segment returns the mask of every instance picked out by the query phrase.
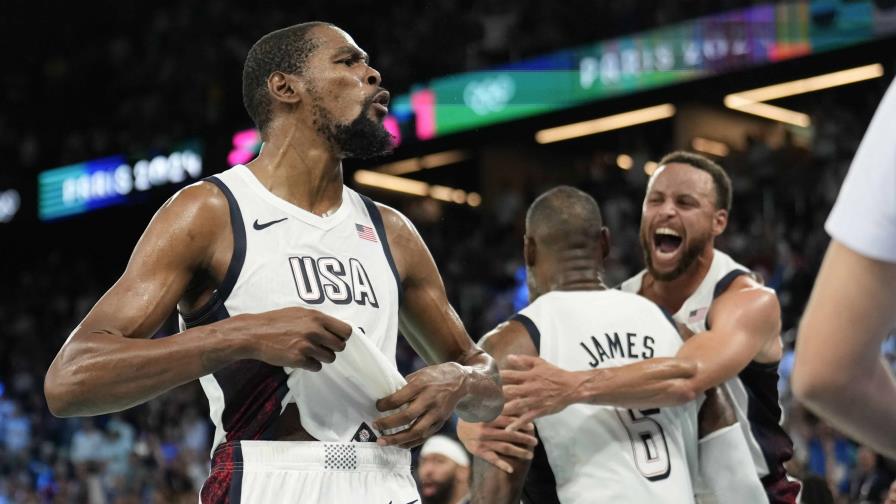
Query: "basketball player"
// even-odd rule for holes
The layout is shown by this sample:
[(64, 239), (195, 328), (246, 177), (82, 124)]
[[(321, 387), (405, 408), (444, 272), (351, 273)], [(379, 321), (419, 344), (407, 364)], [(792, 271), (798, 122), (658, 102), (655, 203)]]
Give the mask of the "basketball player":
[(892, 130), (896, 120), (896, 80), (885, 94), (857, 152), (825, 227), (832, 238), (799, 329), (793, 378), (794, 393), (811, 408), (835, 427), (891, 457), (896, 457), (896, 436), (893, 431), (896, 420), (896, 383), (887, 363), (880, 357), (880, 345), (896, 325), (896, 178), (896, 147)]
[(445, 435), (436, 435), (428, 439), (423, 445), (420, 451), (418, 473), (420, 481), (421, 504), (468, 504), (470, 465), (470, 460), (469, 456), (460, 443)]
[[(701, 155), (675, 151), (662, 159), (658, 170), (651, 176), (644, 201), (640, 235), (647, 269), (622, 284), (622, 290), (640, 294), (659, 305), (694, 334), (678, 352), (676, 364), (652, 360), (619, 367), (569, 373), (533, 356), (510, 357), (502, 374), (507, 402), (503, 414), (518, 417), (509, 428), (513, 429), (577, 403), (612, 405), (633, 408), (651, 408), (683, 404), (711, 387), (725, 383), (733, 402), (758, 475), (762, 480), (771, 504), (794, 504), (800, 485), (788, 479), (782, 464), (792, 457), (792, 442), (780, 426), (781, 413), (777, 391), (777, 366), (783, 352), (780, 337), (780, 308), (774, 292), (762, 286), (746, 268), (714, 248), (714, 239), (725, 230), (731, 201), (731, 182), (720, 166)], [(697, 367), (691, 377), (686, 371), (688, 365)], [(486, 442), (479, 450), (490, 448)]]
[[(487, 421), (498, 415), (503, 403), (494, 361), (471, 342), (449, 302), (433, 259), (411, 223), (395, 210), (375, 203), (343, 185), (342, 158), (375, 156), (390, 149), (390, 137), (382, 125), (390, 95), (381, 86), (381, 77), (349, 35), (333, 25), (316, 22), (293, 26), (264, 35), (249, 51), (243, 73), (243, 100), (265, 143), (260, 156), (247, 166), (239, 165), (179, 192), (158, 211), (137, 246), (123, 275), (76, 328), (49, 369), (44, 388), (51, 411), (60, 416), (88, 416), (122, 410), (147, 401), (179, 385), (199, 378), (208, 398), (215, 432), (212, 471), (201, 492), (202, 502), (415, 502), (419, 497), (409, 469), (410, 449), (438, 430), (455, 409), (462, 418)], [(409, 376), (406, 384), (395, 368), (395, 344), (399, 328), (430, 366)], [(150, 339), (176, 305), (185, 330), (165, 339)]]
[[(699, 457), (707, 457), (706, 466), (715, 468), (713, 483), (720, 483), (727, 503), (752, 503), (764, 498), (763, 489), (752, 470), (749, 451), (732, 412), (723, 420), (725, 402), (715, 395), (704, 406), (698, 427), (699, 400), (668, 408), (630, 409), (578, 403), (550, 416), (534, 420), (541, 442), (533, 462), (525, 459), (512, 458), (513, 471), (509, 474), (478, 458), (474, 461), (473, 503), (516, 503), (522, 494), (526, 501), (541, 503), (630, 502), (681, 503), (694, 502), (692, 474), (696, 476)], [(510, 354), (537, 355), (563, 369), (578, 371), (610, 367), (641, 360), (674, 356), (683, 343), (675, 325), (655, 303), (634, 294), (606, 289), (600, 277), (609, 244), (609, 232), (602, 226), (599, 208), (590, 195), (563, 185), (544, 194), (531, 205), (526, 217), (525, 257), (531, 305), (484, 337), (483, 347), (503, 363)], [(698, 454), (698, 432), (705, 430), (707, 435), (700, 441)]]

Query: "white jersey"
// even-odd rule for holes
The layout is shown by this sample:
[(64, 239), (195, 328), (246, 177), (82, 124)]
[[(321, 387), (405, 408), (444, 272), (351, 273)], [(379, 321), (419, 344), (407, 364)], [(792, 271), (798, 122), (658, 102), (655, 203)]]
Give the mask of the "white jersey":
[[(527, 479), (525, 494), (529, 502), (559, 502), (565, 504), (604, 502), (685, 503), (694, 502), (692, 471), (696, 471), (698, 438), (697, 415), (698, 401), (675, 407), (637, 410), (575, 403), (558, 413), (534, 420), (541, 442), (537, 454), (543, 449), (547, 464), (537, 456)], [(604, 291), (553, 291), (540, 297), (513, 318), (526, 327), (543, 359), (566, 370), (577, 371), (619, 366), (655, 357), (674, 356), (683, 343), (675, 327), (658, 306), (642, 297), (614, 290)]]
[(394, 392), (403, 381), (395, 368), (400, 282), (378, 209), (371, 200), (343, 186), (341, 206), (331, 215), (322, 218), (280, 199), (265, 188), (246, 166), (238, 165), (207, 180), (220, 188), (229, 202), (234, 250), (226, 276), (209, 303), (192, 314), (181, 314), (182, 327), (194, 327), (233, 316), (298, 306), (316, 309), (352, 325), (354, 329), (345, 352), (337, 353), (337, 362), (344, 360), (351, 365), (326, 364), (319, 374), (275, 366), (251, 359), (237, 362), (199, 379), (210, 403), (210, 416), (216, 428), (213, 450), (221, 444), (243, 440), (265, 440), (277, 437), (272, 430), (279, 416), (298, 406), (303, 427), (316, 439), (327, 442), (369, 441), (377, 439), (369, 425), (377, 415), (374, 404), (377, 397), (363, 387), (369, 383), (382, 384)]
[[(726, 387), (731, 397), (758, 475), (762, 479), (772, 502), (780, 502), (774, 495), (776, 485), (786, 485), (786, 475), (782, 463), (792, 458), (792, 442), (780, 426), (781, 410), (778, 400), (777, 384), (778, 376), (777, 371), (778, 363), (762, 363), (752, 362), (740, 373), (726, 382)], [(708, 331), (707, 318), (713, 300), (724, 292), (738, 276), (751, 274), (749, 269), (733, 260), (729, 255), (714, 249), (713, 259), (709, 270), (700, 285), (673, 316), (676, 321), (687, 326), (693, 333)], [(619, 285), (623, 292), (640, 293), (645, 270)]]
[(825, 227), (832, 237), (854, 251), (866, 257), (888, 262), (896, 262), (896, 200), (893, 196), (896, 191), (896, 144), (893, 140), (893, 126), (896, 122), (896, 80), (894, 80), (882, 100), (868, 128), (856, 154)]

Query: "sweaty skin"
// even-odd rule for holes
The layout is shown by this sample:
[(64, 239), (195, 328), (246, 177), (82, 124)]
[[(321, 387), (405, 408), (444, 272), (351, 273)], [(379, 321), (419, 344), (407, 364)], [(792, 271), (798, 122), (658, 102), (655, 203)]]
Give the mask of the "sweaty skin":
[[(177, 386), (196, 379), (242, 359), (256, 359), (271, 364), (315, 371), (337, 358), (352, 330), (348, 324), (315, 310), (298, 307), (237, 316), (158, 340), (149, 339), (178, 304), (184, 314), (203, 306), (223, 280), (234, 248), (227, 199), (212, 183), (201, 182), (181, 190), (158, 210), (135, 248), (125, 272), (73, 332), (52, 363), (44, 384), (49, 409), (57, 416), (91, 416), (118, 411), (141, 404)], [(503, 403), (494, 360), (472, 343), (446, 297), (442, 280), (425, 244), (408, 220), (393, 209), (378, 204), (404, 291), (404, 301), (399, 313), (401, 331), (430, 365), (409, 377), (407, 386), (378, 403), (383, 412), (407, 405), (402, 415), (379, 420), (381, 427), (407, 425), (410, 414), (419, 420), (409, 430), (383, 438), (383, 444), (415, 445), (441, 426), (456, 408), (461, 417), (476, 421), (496, 418)], [(366, 55), (343, 30), (323, 25), (313, 32), (319, 43), (306, 62), (308, 79), (275, 71), (267, 80), (275, 112), (263, 134), (266, 145), (258, 158), (247, 166), (261, 183), (279, 197), (318, 216), (341, 206), (343, 155), (315, 127), (311, 88), (329, 116), (346, 124), (363, 112), (366, 103), (382, 92), (380, 74), (368, 64)], [(291, 425), (277, 427), (278, 439), (304, 438), (297, 417)], [(366, 109), (371, 119), (381, 121), (385, 114), (382, 106)]]

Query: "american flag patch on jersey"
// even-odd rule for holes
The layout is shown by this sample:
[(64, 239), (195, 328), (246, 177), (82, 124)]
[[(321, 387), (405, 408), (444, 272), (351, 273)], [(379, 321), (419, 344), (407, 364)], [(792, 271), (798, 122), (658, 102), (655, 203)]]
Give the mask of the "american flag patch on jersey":
[(374, 231), (371, 227), (356, 223), (356, 229), (358, 236), (362, 239), (374, 242), (378, 242), (376, 235)]
[(708, 307), (704, 307), (696, 310), (691, 311), (688, 316), (688, 324), (693, 323), (701, 321), (705, 316), (708, 310)]

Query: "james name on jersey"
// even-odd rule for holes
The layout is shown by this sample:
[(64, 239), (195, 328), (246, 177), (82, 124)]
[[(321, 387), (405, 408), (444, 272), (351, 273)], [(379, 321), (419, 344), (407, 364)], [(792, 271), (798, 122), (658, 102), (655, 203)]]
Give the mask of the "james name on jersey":
[(608, 359), (651, 359), (654, 355), (654, 338), (648, 335), (641, 335), (627, 331), (622, 337), (618, 332), (611, 333), (604, 333), (603, 337), (591, 336), (589, 341), (580, 341), (580, 345), (588, 354), (590, 358), (589, 365), (594, 369)]
[(288, 258), (299, 298), (307, 304), (320, 304), (327, 300), (335, 304), (343, 305), (353, 302), (358, 305), (369, 305), (374, 308), (379, 308), (376, 295), (368, 275), (363, 265), (358, 259), (349, 258), (347, 267), (340, 259), (333, 257), (325, 257), (296, 256)]

